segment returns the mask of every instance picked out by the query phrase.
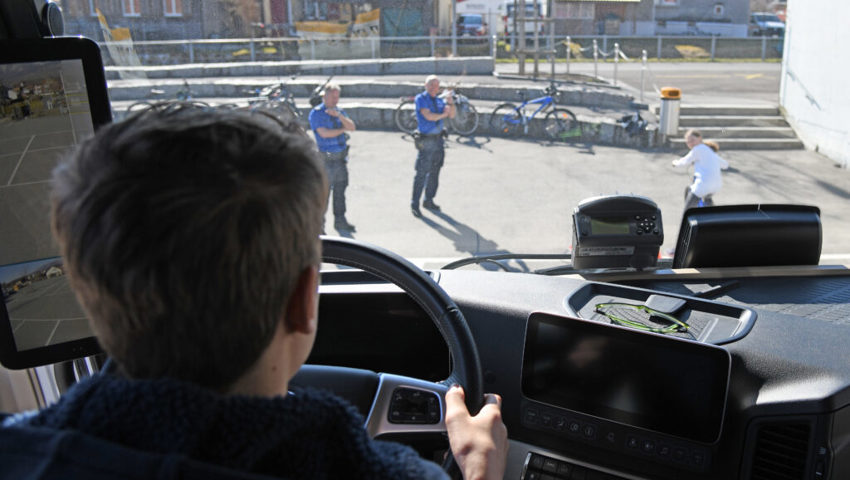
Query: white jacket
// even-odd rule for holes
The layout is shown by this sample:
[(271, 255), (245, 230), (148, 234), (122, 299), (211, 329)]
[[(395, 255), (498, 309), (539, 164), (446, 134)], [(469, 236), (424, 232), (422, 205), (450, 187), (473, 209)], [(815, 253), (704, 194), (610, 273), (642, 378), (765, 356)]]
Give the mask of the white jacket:
[(722, 186), (721, 171), (726, 169), (730, 166), (726, 161), (719, 156), (707, 145), (701, 143), (696, 146), (685, 156), (678, 160), (672, 162), (673, 166), (679, 167), (694, 164), (694, 181), (690, 187), (693, 194), (701, 198), (718, 192)]

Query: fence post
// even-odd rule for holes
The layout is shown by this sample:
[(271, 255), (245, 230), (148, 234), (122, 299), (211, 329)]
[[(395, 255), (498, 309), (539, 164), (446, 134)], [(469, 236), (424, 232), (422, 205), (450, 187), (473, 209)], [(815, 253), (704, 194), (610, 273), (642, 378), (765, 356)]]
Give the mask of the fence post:
[(310, 46), (311, 56), (311, 60), (315, 60), (316, 56), (315, 51), (315, 41), (314, 39), (310, 39)]
[(647, 51), (642, 49), (642, 55), (641, 60), (642, 64), (641, 69), (641, 78), (640, 99), (640, 103), (644, 103), (644, 94), (645, 76), (645, 72), (647, 68)]
[(712, 63), (715, 59), (716, 46), (716, 42), (717, 38), (716, 35), (712, 35), (711, 39), (711, 43), (710, 60)]
[(619, 43), (614, 43), (614, 68), (613, 83), (616, 87), (617, 83), (618, 71), (618, 67), (620, 52)]
[(194, 43), (190, 41), (189, 46), (189, 63), (194, 63)]
[(566, 40), (566, 73), (569, 74), (570, 72), (570, 67), (571, 45), (571, 37), (567, 35)]
[(662, 55), (662, 37), (658, 35), (657, 40), (657, 59), (661, 61)]
[(603, 35), (603, 41), (602, 50), (603, 52), (607, 52), (607, 39), (608, 41), (607, 35)]
[(761, 60), (764, 61), (766, 60), (766, 56), (767, 38), (766, 36), (762, 35), (762, 47)]
[(431, 57), (435, 57), (436, 56), (435, 47), (435, 36), (433, 35), (430, 36), (430, 41)]
[(494, 62), (497, 57), (497, 37), (495, 34), (490, 36), (490, 46), (491, 56), (492, 56), (494, 60)]
[(376, 58), (376, 42), (377, 38), (373, 36), (373, 37), (370, 38), (371, 54), (371, 58), (374, 59)]
[(594, 70), (594, 77), (598, 79), (598, 44), (596, 39), (594, 39), (593, 42), (593, 48)]

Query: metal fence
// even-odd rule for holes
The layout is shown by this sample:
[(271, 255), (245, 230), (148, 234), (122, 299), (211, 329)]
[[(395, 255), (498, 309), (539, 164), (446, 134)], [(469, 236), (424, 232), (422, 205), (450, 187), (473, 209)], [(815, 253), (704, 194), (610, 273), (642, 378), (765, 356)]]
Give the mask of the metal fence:
[[(466, 56), (492, 56), (498, 59), (516, 58), (518, 41), (516, 37), (491, 36), (473, 37), (423, 36), (419, 37), (376, 37), (332, 39), (260, 38), (167, 41), (103, 42), (101, 46), (108, 65), (127, 65), (129, 61), (143, 65), (263, 61), (359, 59)], [(615, 43), (619, 48), (618, 58), (639, 58), (645, 49), (651, 59), (755, 59), (763, 61), (782, 58), (783, 38), (754, 37), (744, 38), (681, 36), (632, 37), (628, 36), (564, 36), (540, 35), (536, 46), (533, 38), (527, 37), (526, 50), (537, 48), (544, 59), (553, 55), (557, 61), (568, 61), (568, 49), (572, 61), (594, 60), (600, 61), (613, 60)]]

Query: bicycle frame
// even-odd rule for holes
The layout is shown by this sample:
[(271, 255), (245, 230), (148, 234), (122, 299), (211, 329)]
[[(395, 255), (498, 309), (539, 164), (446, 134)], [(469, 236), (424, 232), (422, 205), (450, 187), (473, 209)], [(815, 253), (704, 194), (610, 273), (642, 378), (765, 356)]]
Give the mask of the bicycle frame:
[[(534, 118), (539, 113), (554, 104), (556, 103), (553, 97), (549, 95), (544, 96), (528, 100), (524, 100), (520, 105), (516, 107), (521, 119), (524, 134), (528, 134), (528, 127), (530, 120)], [(524, 108), (529, 105), (533, 105), (535, 104), (540, 104), (540, 106), (529, 115), (524, 115)]]

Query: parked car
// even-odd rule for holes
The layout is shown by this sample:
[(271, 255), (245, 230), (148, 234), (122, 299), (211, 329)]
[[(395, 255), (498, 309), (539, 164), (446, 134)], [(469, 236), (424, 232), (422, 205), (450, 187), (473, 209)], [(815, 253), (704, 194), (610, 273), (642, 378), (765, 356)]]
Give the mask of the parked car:
[(751, 14), (750, 18), (749, 31), (752, 36), (774, 36), (783, 37), (785, 32), (785, 24), (777, 15), (767, 12), (756, 12)]
[(457, 24), (457, 32), (458, 36), (481, 36), (487, 34), (487, 26), (481, 14), (463, 14), (458, 15)]

